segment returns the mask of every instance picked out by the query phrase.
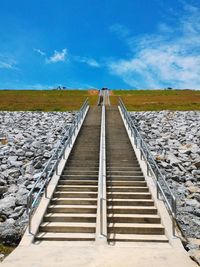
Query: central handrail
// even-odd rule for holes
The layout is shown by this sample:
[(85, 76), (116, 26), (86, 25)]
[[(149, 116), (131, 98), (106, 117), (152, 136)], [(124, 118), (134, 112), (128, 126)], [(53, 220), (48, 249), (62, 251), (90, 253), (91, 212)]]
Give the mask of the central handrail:
[(151, 172), (156, 179), (157, 193), (157, 197), (159, 200), (159, 194), (161, 194), (163, 198), (164, 202), (168, 209), (168, 210), (172, 217), (172, 228), (173, 236), (175, 236), (176, 215), (177, 211), (177, 206), (176, 199), (174, 195), (168, 185), (157, 164), (153, 156), (142, 137), (133, 121), (124, 104), (121, 98), (119, 98), (119, 104), (120, 108), (128, 126), (128, 128), (131, 132), (131, 136), (135, 137), (134, 138), (134, 142), (137, 149), (137, 146), (140, 150), (140, 158), (145, 160), (147, 165), (147, 175)]
[(37, 179), (34, 185), (30, 191), (27, 197), (27, 207), (28, 221), (29, 233), (31, 233), (31, 222), (32, 216), (34, 212), (40, 201), (43, 192), (45, 192), (45, 197), (47, 197), (47, 187), (49, 183), (54, 172), (55, 170), (57, 175), (58, 175), (58, 165), (62, 156), (65, 160), (65, 153), (64, 153), (67, 147), (71, 145), (72, 141), (72, 137), (74, 136), (75, 132), (79, 125), (79, 124), (83, 118), (89, 104), (88, 103), (88, 98), (87, 98), (80, 109), (75, 116), (69, 129), (68, 129), (58, 145), (54, 150), (52, 155), (48, 162), (47, 163), (39, 177)]
[(105, 105), (102, 106), (101, 119), (101, 128), (100, 143), (99, 164), (98, 189), (98, 197), (97, 226), (97, 239), (104, 240), (105, 237), (107, 237), (107, 209), (106, 204), (107, 206), (106, 191), (106, 152), (105, 131)]

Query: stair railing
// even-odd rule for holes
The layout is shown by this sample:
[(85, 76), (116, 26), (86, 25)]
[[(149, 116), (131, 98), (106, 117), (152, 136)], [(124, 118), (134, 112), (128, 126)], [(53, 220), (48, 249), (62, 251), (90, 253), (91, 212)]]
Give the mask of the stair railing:
[(172, 219), (172, 232), (174, 237), (175, 235), (176, 218), (177, 212), (177, 206), (176, 199), (174, 195), (168, 185), (155, 160), (153, 156), (142, 137), (132, 119), (129, 112), (127, 110), (121, 98), (119, 98), (119, 105), (122, 113), (129, 129), (134, 139), (134, 143), (137, 149), (138, 147), (140, 151), (140, 160), (144, 159), (146, 163), (147, 167), (147, 175), (150, 175), (150, 172), (155, 178), (157, 190), (157, 199), (161, 199), (160, 198), (161, 195), (163, 200)]
[(100, 143), (99, 164), (98, 188), (98, 200), (97, 221), (97, 226), (96, 230), (97, 240), (99, 240), (104, 241), (107, 236), (107, 209), (106, 188), (106, 152), (105, 131), (105, 105), (102, 106), (101, 121), (101, 130)]
[(89, 104), (88, 101), (88, 97), (83, 104), (81, 108), (76, 114), (69, 128), (65, 133), (63, 137), (56, 148), (54, 150), (51, 157), (45, 166), (42, 172), (37, 179), (35, 183), (29, 193), (27, 197), (27, 205), (28, 223), (28, 227), (30, 235), (31, 233), (31, 222), (34, 212), (40, 201), (43, 194), (44, 192), (47, 199), (47, 187), (55, 171), (58, 176), (58, 166), (62, 156), (64, 160), (65, 158), (65, 154), (66, 148), (71, 146), (72, 142), (72, 138), (75, 134), (75, 132), (82, 120)]

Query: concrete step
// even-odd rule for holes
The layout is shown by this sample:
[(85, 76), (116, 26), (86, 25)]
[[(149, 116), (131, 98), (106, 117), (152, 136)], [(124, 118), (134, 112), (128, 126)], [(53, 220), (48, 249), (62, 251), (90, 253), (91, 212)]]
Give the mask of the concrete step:
[(126, 187), (118, 186), (107, 186), (107, 191), (110, 192), (121, 192), (119, 193), (126, 192), (124, 193), (131, 192), (147, 192), (149, 191), (148, 187), (144, 186), (143, 187), (131, 186), (127, 187), (126, 185)]
[(76, 185), (74, 186), (79, 185), (98, 185), (98, 180), (59, 180), (58, 184), (61, 185)]
[(71, 175), (98, 175), (99, 171), (95, 171), (91, 170), (88, 169), (87, 171), (81, 170), (83, 171), (75, 171), (67, 170), (63, 170), (62, 174)]
[(157, 215), (151, 214), (113, 214), (109, 213), (107, 218), (109, 223), (149, 223), (153, 224), (156, 223), (160, 224), (161, 222), (161, 221), (160, 217), (156, 214)]
[(97, 206), (95, 205), (49, 205), (47, 211), (47, 213), (75, 213), (87, 213), (96, 214), (97, 210)]
[(93, 199), (89, 198), (87, 199), (85, 198), (55, 198), (51, 199), (51, 204), (54, 205), (97, 205), (97, 199), (95, 198), (91, 198)]
[(140, 192), (134, 193), (135, 192), (130, 193), (129, 191), (129, 193), (123, 192), (122, 193), (120, 192), (114, 193), (116, 192), (107, 192), (107, 198), (118, 199), (137, 199), (135, 198), (140, 199), (151, 199), (151, 194), (147, 192), (148, 193), (144, 192)]
[(128, 223), (108, 223), (108, 232), (111, 233), (127, 234), (131, 234), (154, 235), (163, 235), (165, 234), (165, 230), (163, 226), (160, 224), (148, 224)]
[(44, 216), (44, 221), (47, 222), (91, 222), (95, 223), (96, 221), (96, 214), (92, 213), (93, 214), (83, 213), (76, 213), (78, 214), (70, 213), (49, 213)]
[(96, 229), (96, 223), (91, 223), (65, 222), (44, 222), (40, 225), (39, 229), (39, 232), (46, 232), (63, 233), (95, 233)]
[(127, 199), (119, 199), (115, 200), (111, 199), (107, 199), (107, 205), (110, 206), (118, 206), (116, 205), (121, 206), (152, 206), (154, 205), (154, 201), (151, 199), (131, 199), (133, 200)]
[(135, 234), (125, 234), (111, 233), (109, 234), (108, 235), (108, 241), (111, 242), (150, 242), (163, 243), (167, 243), (168, 241), (167, 237), (164, 235), (155, 235), (147, 234), (149, 235)]
[(139, 167), (134, 167), (130, 168), (130, 167), (123, 168), (119, 166), (119, 168), (108, 168), (107, 166), (107, 173), (108, 173), (112, 172), (117, 174), (119, 171), (120, 175), (122, 173), (126, 173), (139, 172), (137, 171), (141, 172), (141, 168)]
[(56, 241), (95, 241), (95, 233), (63, 233), (45, 232), (39, 232), (36, 236), (36, 240)]
[(98, 176), (90, 175), (85, 176), (79, 175), (61, 175), (61, 178), (59, 179), (64, 180), (69, 180), (67, 181), (72, 180), (98, 180)]
[(111, 175), (124, 176), (138, 176), (138, 175), (142, 176), (143, 174), (140, 170), (132, 171), (110, 171), (107, 170), (107, 175)]
[(132, 174), (124, 174), (126, 173), (122, 174), (117, 175), (119, 174), (110, 173), (112, 174), (107, 174), (108, 181), (110, 179), (108, 178), (116, 177), (120, 177), (118, 178), (123, 177), (133, 178), (138, 176), (141, 177), (142, 176), (144, 180), (143, 174), (140, 172), (135, 172)]
[(97, 198), (97, 192), (68, 192), (60, 191), (56, 191), (53, 196), (54, 197), (61, 198), (59, 197), (64, 198)]
[(145, 180), (144, 176), (123, 176), (111, 175), (107, 175), (107, 180), (110, 181), (145, 181)]
[(98, 190), (98, 186), (90, 185), (83, 185), (79, 186), (75, 185), (77, 186), (73, 185), (58, 185), (57, 188), (58, 191), (63, 191), (74, 192), (72, 191), (79, 192), (85, 191), (88, 192), (97, 192)]
[(146, 181), (117, 181), (107, 180), (107, 186), (124, 186), (122, 187), (137, 186), (142, 187), (147, 186), (147, 185)]
[(107, 213), (110, 214), (157, 214), (157, 209), (153, 206), (134, 206), (136, 207), (128, 206), (121, 206), (115, 205), (117, 206), (107, 206)]

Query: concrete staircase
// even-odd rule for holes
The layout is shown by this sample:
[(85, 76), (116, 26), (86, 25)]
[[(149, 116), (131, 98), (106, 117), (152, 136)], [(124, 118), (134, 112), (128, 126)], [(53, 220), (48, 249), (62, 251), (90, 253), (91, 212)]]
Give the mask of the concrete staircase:
[(100, 128), (101, 118), (101, 107), (92, 107), (89, 111), (74, 146), (60, 178), (52, 198), (43, 219), (43, 221), (40, 225), (38, 234), (36, 236), (36, 240), (74, 241), (95, 241), (96, 225), (97, 202), (98, 186), (99, 156)]
[[(106, 186), (107, 196), (107, 229), (108, 235), (107, 239), (109, 243), (118, 241), (129, 242), (169, 242), (165, 235), (165, 231), (144, 177), (130, 142), (117, 107), (107, 107), (106, 112), (106, 152), (107, 172), (106, 176), (107, 182)], [(101, 107), (95, 107), (90, 109), (65, 166), (43, 219), (35, 240), (75, 241), (95, 241), (96, 232), (98, 189), (99, 159), (100, 132), (101, 122)]]
[(111, 242), (121, 241), (132, 242), (169, 242), (165, 235), (165, 230), (161, 222), (161, 220), (153, 201), (142, 172), (130, 142), (117, 107), (107, 107), (106, 112), (106, 150), (107, 172), (107, 193), (108, 235), (108, 241)]

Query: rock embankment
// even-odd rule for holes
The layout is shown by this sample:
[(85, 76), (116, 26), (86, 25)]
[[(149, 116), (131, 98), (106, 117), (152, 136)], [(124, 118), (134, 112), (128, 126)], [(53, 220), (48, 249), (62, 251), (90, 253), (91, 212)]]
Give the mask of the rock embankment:
[(51, 156), (54, 149), (58, 144), (69, 126), (73, 118), (75, 113), (67, 112), (11, 112), (0, 112), (0, 241), (9, 244), (15, 244), (20, 240), (27, 222), (26, 203), (27, 195), (33, 186), (45, 165)]
[(132, 112), (131, 114), (134, 121), (151, 151), (176, 198), (178, 206), (177, 219), (184, 234), (187, 238), (200, 238), (200, 111), (188, 111), (184, 112), (174, 111), (162, 111), (160, 112)]

